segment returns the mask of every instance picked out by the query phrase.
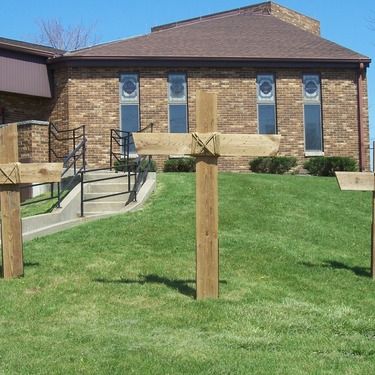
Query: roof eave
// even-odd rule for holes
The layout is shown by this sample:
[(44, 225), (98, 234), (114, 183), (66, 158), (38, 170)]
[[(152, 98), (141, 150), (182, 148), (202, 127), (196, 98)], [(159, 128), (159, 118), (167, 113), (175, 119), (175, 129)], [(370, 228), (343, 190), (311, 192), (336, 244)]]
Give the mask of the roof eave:
[[(60, 56), (58, 52), (59, 51), (54, 52), (50, 52), (43, 50), (28, 47), (24, 46), (12, 45), (14, 44), (8, 43), (0, 42), (0, 48), (3, 48), (9, 50), (25, 53), (48, 58), (56, 56)], [(63, 51), (61, 51), (62, 55)]]
[(224, 57), (184, 57), (178, 56), (174, 57), (170, 56), (158, 57), (132, 56), (60, 56), (49, 61), (50, 64), (89, 65), (99, 65), (112, 66), (141, 64), (139, 66), (165, 66), (169, 64), (173, 66), (177, 64), (181, 66), (198, 65), (209, 66), (224, 65), (244, 66), (264, 64), (269, 64), (273, 66), (280, 65), (280, 67), (286, 66), (318, 65), (351, 65), (356, 66), (362, 63), (367, 67), (371, 64), (371, 59), (367, 57), (361, 57), (348, 59), (332, 58), (279, 58), (275, 57), (269, 58), (254, 58), (234, 57), (230, 58)]

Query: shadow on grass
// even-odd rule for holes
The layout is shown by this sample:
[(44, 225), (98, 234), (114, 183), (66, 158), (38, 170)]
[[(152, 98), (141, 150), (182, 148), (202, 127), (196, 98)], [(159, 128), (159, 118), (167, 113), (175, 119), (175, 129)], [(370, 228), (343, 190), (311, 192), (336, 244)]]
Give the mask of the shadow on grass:
[(38, 262), (25, 262), (24, 265), (24, 267), (36, 267), (40, 266), (40, 263)]
[[(175, 279), (171, 279), (153, 274), (148, 275), (139, 275), (139, 279), (136, 280), (132, 279), (126, 279), (124, 278), (112, 280), (103, 278), (94, 279), (94, 281), (102, 283), (108, 283), (131, 284), (140, 284), (140, 285), (156, 283), (157, 284), (162, 284), (174, 290), (176, 290), (180, 293), (195, 299), (196, 292), (195, 288), (190, 287), (188, 284), (195, 283), (195, 280), (189, 279), (185, 280)], [(227, 282), (225, 280), (221, 280), (220, 283), (226, 284)]]
[(332, 260), (327, 260), (322, 263), (318, 264), (316, 264), (309, 262), (303, 262), (299, 263), (307, 267), (314, 268), (312, 267), (330, 268), (334, 269), (347, 270), (352, 272), (358, 276), (369, 277), (371, 277), (371, 273), (369, 267), (350, 266), (344, 263)]
[[(24, 265), (24, 267), (36, 267), (40, 266), (40, 263), (38, 262), (25, 262)], [(1, 264), (0, 267), (0, 275), (3, 275), (3, 268)]]

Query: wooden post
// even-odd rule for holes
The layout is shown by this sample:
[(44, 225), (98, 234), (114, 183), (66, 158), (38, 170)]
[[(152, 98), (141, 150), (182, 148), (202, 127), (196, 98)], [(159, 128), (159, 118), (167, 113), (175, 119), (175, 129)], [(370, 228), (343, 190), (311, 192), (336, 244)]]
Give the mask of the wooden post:
[[(2, 185), (0, 189), (1, 213), (1, 223), (2, 257), (2, 273), (4, 278), (9, 278), (18, 277), (23, 275), (23, 255), (22, 232), (22, 228), (20, 212), (20, 191), (18, 183), (17, 185)], [(0, 134), (0, 163), (3, 164), (13, 162), (18, 162), (18, 142), (17, 125), (15, 124), (3, 128)]]
[(24, 164), (18, 163), (18, 133), (16, 124), (12, 124), (6, 126), (0, 127), (0, 187), (1, 221), (2, 261), (2, 275), (5, 279), (23, 276), (23, 254), (22, 227), (20, 209), (20, 184), (37, 182), (39, 183), (56, 182), (61, 180), (62, 163), (34, 163)]
[(364, 191), (372, 191), (372, 213), (371, 236), (371, 260), (370, 262), (371, 276), (375, 281), (375, 176), (373, 172), (335, 172), (338, 183), (341, 190)]
[[(371, 249), (371, 276), (375, 281), (375, 189), (372, 193), (372, 220)], [(375, 140), (373, 143), (373, 165), (375, 166)], [(373, 173), (375, 173), (375, 168), (374, 166), (373, 169)]]
[[(213, 156), (198, 156), (196, 159), (196, 286), (197, 290), (196, 295), (197, 299), (210, 298), (218, 298), (219, 292), (219, 257), (218, 234), (218, 167), (217, 162), (218, 158)], [(217, 132), (216, 98), (216, 95), (203, 92), (197, 92), (197, 99), (196, 119), (197, 132), (204, 133)]]

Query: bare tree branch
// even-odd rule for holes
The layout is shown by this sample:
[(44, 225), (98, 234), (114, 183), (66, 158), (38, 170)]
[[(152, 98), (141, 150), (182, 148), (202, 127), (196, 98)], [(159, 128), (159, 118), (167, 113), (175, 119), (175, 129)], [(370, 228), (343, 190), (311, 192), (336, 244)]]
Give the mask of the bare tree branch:
[(39, 34), (35, 39), (36, 42), (42, 44), (50, 46), (59, 49), (70, 51), (75, 50), (96, 44), (98, 42), (98, 38), (95, 32), (96, 24), (86, 26), (82, 24), (65, 26), (60, 20), (56, 19), (45, 20), (41, 19), (37, 23), (40, 29)]

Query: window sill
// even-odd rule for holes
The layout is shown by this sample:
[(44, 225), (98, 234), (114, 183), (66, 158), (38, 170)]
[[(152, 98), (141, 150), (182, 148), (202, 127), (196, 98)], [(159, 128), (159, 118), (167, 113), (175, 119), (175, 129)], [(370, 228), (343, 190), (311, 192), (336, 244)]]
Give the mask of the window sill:
[[(140, 156), (136, 153), (129, 153), (129, 159), (135, 159), (139, 157)], [(126, 154), (122, 154), (121, 157), (122, 159), (126, 159)]]
[(324, 156), (324, 152), (322, 151), (305, 151), (305, 157), (321, 156)]
[(186, 158), (190, 157), (190, 155), (182, 154), (180, 155), (169, 155), (169, 159), (177, 159)]

